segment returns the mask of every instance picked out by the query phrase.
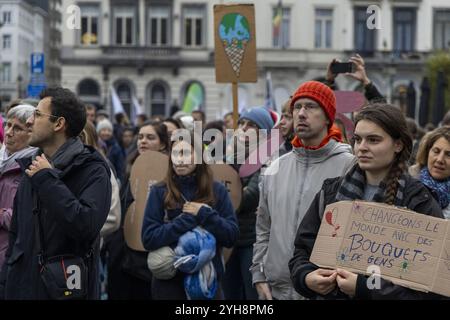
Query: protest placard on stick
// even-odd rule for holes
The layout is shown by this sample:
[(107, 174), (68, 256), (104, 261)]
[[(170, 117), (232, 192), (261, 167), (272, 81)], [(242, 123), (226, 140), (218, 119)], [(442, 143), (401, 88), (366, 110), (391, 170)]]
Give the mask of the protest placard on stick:
[(256, 38), (254, 8), (254, 4), (230, 4), (226, 5), (214, 5), (214, 12), (215, 57), (216, 83), (231, 83), (233, 96), (233, 116), (235, 129), (237, 127), (238, 113), (238, 83), (243, 82), (257, 82), (256, 53)]

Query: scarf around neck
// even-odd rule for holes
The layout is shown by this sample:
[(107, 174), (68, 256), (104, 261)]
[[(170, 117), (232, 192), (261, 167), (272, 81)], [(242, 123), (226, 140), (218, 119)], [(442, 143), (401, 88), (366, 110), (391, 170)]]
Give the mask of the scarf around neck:
[(446, 208), (450, 202), (450, 177), (442, 181), (439, 181), (433, 178), (429, 172), (427, 167), (423, 167), (420, 172), (420, 179), (423, 184), (429, 188), (438, 196), (438, 200), (440, 205), (442, 209)]
[(51, 162), (54, 167), (60, 170), (64, 170), (73, 160), (77, 156), (83, 152), (84, 146), (80, 139), (78, 137), (74, 138), (69, 138), (56, 152), (51, 158)]
[[(359, 200), (363, 199), (366, 182), (365, 174), (363, 170), (362, 170), (357, 163), (343, 178), (343, 179), (337, 193), (336, 198), (337, 201), (350, 200)], [(394, 204), (398, 206), (401, 206), (404, 195), (404, 189), (406, 184), (404, 174), (398, 179), (398, 185), (397, 192), (395, 197)], [(372, 200), (374, 202), (382, 203), (384, 202), (386, 186), (384, 182), (381, 182)]]
[(332, 139), (336, 140), (337, 142), (341, 142), (343, 141), (341, 131), (333, 124), (331, 128), (329, 130), (327, 135), (318, 146), (304, 146), (304, 145), (301, 139), (296, 135), (292, 141), (293, 148), (294, 147), (298, 148), (302, 147), (306, 149), (315, 150), (322, 148), (324, 146)]

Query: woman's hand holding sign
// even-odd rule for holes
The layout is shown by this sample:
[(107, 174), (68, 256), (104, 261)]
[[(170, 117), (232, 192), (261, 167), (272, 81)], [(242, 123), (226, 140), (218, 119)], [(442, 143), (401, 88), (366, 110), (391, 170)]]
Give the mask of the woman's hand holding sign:
[(347, 271), (343, 269), (337, 269), (337, 278), (336, 278), (339, 289), (346, 294), (351, 297), (355, 295), (357, 279), (357, 274)]
[(312, 272), (311, 272), (306, 276), (305, 281), (309, 289), (316, 292), (321, 295), (325, 295), (329, 293), (334, 290), (336, 286), (336, 282), (337, 272), (336, 270), (322, 269), (318, 269)]

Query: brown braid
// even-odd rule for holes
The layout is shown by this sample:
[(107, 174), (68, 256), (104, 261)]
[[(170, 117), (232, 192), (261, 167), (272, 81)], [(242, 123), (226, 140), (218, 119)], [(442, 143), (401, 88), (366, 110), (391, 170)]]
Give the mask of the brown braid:
[(401, 152), (397, 157), (392, 166), (388, 174), (385, 179), (386, 190), (385, 191), (385, 197), (384, 202), (387, 204), (393, 205), (397, 193), (398, 185), (398, 181), (402, 174), (406, 171), (407, 167), (406, 162), (409, 157), (407, 152)]

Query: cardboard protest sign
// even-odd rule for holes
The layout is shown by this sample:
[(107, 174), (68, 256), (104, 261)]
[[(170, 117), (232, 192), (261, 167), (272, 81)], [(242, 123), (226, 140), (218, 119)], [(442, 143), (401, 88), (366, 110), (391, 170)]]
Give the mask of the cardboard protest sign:
[(376, 266), (380, 268), (380, 276), (396, 284), (422, 291), (429, 291), (444, 295), (450, 296), (450, 245), (449, 224), (447, 220), (431, 217), (406, 210), (383, 204), (360, 201), (343, 201), (327, 205), (310, 260), (321, 267), (334, 269), (340, 267), (356, 273), (369, 274), (368, 266)]
[(224, 184), (230, 196), (231, 201), (235, 210), (239, 207), (241, 201), (242, 193), (242, 188), (240, 178), (237, 172), (230, 166), (226, 164), (213, 164), (209, 165), (213, 174), (214, 180), (221, 182)]
[[(241, 202), (242, 192), (242, 188), (240, 178), (237, 172), (230, 166), (226, 164), (211, 164), (209, 166), (213, 172), (214, 180), (222, 182), (225, 186), (230, 196), (231, 201), (235, 210), (238, 208)], [(222, 252), (224, 259), (225, 263), (228, 261), (232, 253), (233, 248), (223, 248)]]
[(214, 23), (216, 82), (221, 83), (253, 82), (257, 82), (256, 53), (256, 44), (255, 27), (254, 4), (234, 4), (232, 5), (214, 5)]
[(167, 172), (169, 161), (168, 156), (156, 151), (147, 151), (139, 156), (136, 160), (132, 168), (130, 178), (130, 188), (135, 200), (130, 206), (126, 214), (124, 224), (124, 230), (125, 240), (128, 246), (133, 249), (139, 251), (146, 251), (143, 246), (141, 238), (141, 233), (143, 222), (145, 208), (149, 192), (152, 186), (158, 182), (163, 180)]
[[(131, 191), (135, 200), (130, 206), (125, 217), (124, 228), (125, 240), (128, 246), (133, 249), (139, 251), (146, 251), (142, 244), (141, 237), (141, 233), (145, 209), (147, 201), (148, 195), (153, 185), (163, 180), (167, 172), (169, 161), (168, 156), (158, 152), (152, 151), (148, 151), (139, 156), (136, 160), (132, 168), (130, 178), (130, 185)], [(231, 200), (235, 209), (240, 205), (242, 189), (240, 179), (238, 174), (231, 166), (224, 164), (216, 164), (210, 166), (215, 180), (222, 182), (226, 187), (230, 195)]]

